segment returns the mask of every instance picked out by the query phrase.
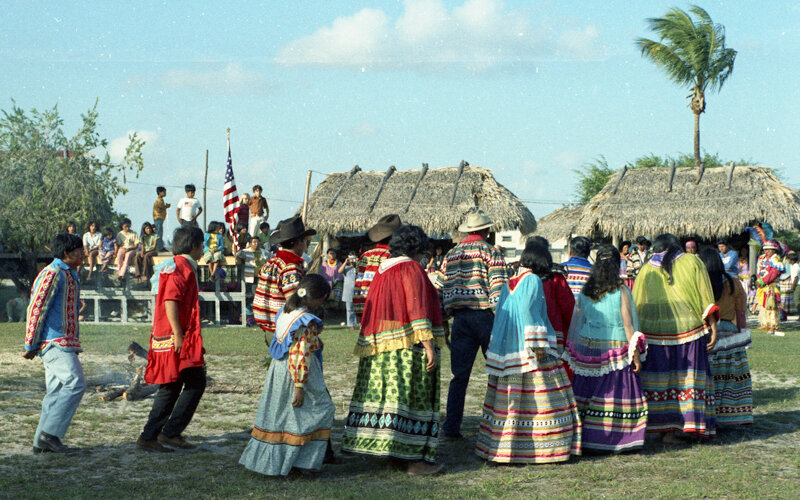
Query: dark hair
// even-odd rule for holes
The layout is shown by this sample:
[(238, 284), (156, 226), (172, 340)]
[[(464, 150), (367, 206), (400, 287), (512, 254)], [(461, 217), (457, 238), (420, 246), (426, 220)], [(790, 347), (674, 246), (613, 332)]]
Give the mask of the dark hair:
[(147, 227), (151, 227), (152, 229), (152, 224), (148, 222), (144, 222), (141, 227), (140, 234), (140, 238), (144, 236), (145, 234), (145, 230)]
[(656, 237), (653, 247), (653, 253), (657, 253), (666, 252), (663, 258), (661, 266), (664, 271), (668, 274), (668, 283), (671, 285), (673, 281), (672, 267), (675, 256), (683, 251), (679, 241), (675, 236), (669, 233), (665, 233)]
[(543, 246), (536, 240), (531, 237), (526, 244), (525, 248), (520, 257), (520, 266), (530, 269), (535, 274), (539, 276), (543, 281), (547, 281), (553, 277), (553, 264), (552, 257), (547, 247)]
[(163, 186), (157, 186), (156, 189), (156, 193), (159, 194), (163, 192), (166, 192), (166, 188)]
[(270, 227), (270, 226), (268, 222), (265, 221), (260, 223), (259, 228), (260, 230), (264, 230), (266, 228), (268, 231)]
[(799, 262), (798, 261), (798, 255), (795, 251), (791, 251), (787, 253), (786, 258), (788, 260), (793, 263)]
[(638, 236), (636, 239), (636, 243), (639, 244), (646, 245), (644, 246), (648, 246), (652, 243), (646, 237), (642, 236)]
[(95, 225), (97, 229), (99, 229), (99, 225), (96, 220), (90, 220), (86, 223), (85, 228), (87, 232), (90, 230), (92, 224), (94, 224)]
[(589, 256), (591, 249), (591, 241), (587, 237), (583, 236), (578, 236), (573, 238), (570, 242), (570, 250), (572, 254), (579, 257), (586, 258)]
[(288, 313), (292, 312), (302, 307), (308, 308), (308, 303), (312, 300), (323, 298), (328, 296), (330, 292), (330, 287), (326, 279), (322, 275), (312, 273), (304, 276), (300, 281), (299, 285), (292, 295), (289, 296), (284, 306), (283, 312)]
[(625, 240), (621, 242), (619, 248), (619, 252), (622, 253), (623, 247), (627, 246), (626, 245), (630, 248), (632, 244), (631, 241), (627, 240)]
[(412, 257), (417, 254), (425, 252), (430, 246), (430, 241), (427, 235), (419, 226), (411, 225), (400, 225), (392, 234), (389, 240), (389, 250), (392, 257), (405, 256)]
[(186, 184), (185, 187), (185, 191), (186, 193), (191, 192), (196, 192), (196, 189), (194, 184)]
[(724, 284), (728, 282), (732, 292), (734, 284), (731, 278), (724, 269), (724, 265), (718, 252), (712, 248), (706, 247), (699, 252), (699, 257), (704, 264), (709, 276), (715, 301), (719, 300), (722, 295)]
[(595, 261), (590, 276), (582, 290), (583, 294), (595, 301), (599, 300), (605, 294), (616, 290), (622, 286), (623, 282), (620, 276), (620, 257), (618, 249), (609, 244), (604, 244), (597, 251)]
[(114, 229), (111, 227), (105, 227), (103, 231), (103, 236), (105, 236), (109, 234), (113, 237), (114, 237)]
[(204, 245), (204, 236), (202, 231), (200, 228), (193, 226), (181, 226), (176, 229), (173, 234), (173, 255), (189, 254), (193, 248)]
[(126, 217), (121, 220), (119, 226), (121, 230), (126, 223), (129, 227), (129, 230), (132, 223), (130, 219)]
[[(525, 243), (535, 243), (549, 250), (550, 245), (549, 241), (544, 237), (539, 235), (535, 235), (529, 237)], [(526, 265), (522, 267), (527, 267)]]
[(248, 230), (247, 225), (241, 222), (238, 222), (236, 225), (235, 230), (237, 233), (242, 231), (243, 230)]
[(63, 259), (66, 254), (83, 247), (83, 243), (81, 238), (74, 234), (66, 233), (59, 233), (54, 238), (51, 244), (51, 246), (54, 258)]
[(253, 191), (258, 190), (263, 192), (263, 188), (261, 187), (262, 186), (257, 184), (252, 187), (252, 189)]
[(218, 224), (220, 224), (216, 221), (210, 221), (207, 228), (207, 233), (216, 233), (217, 230), (218, 232)]
[(71, 225), (75, 232), (77, 232), (78, 228), (76, 222), (71, 220), (72, 221), (68, 221), (65, 226), (65, 233)]
[(727, 238), (722, 237), (724, 238), (719, 238), (716, 243), (718, 245), (723, 244), (727, 246), (729, 246), (729, 243), (727, 239)]

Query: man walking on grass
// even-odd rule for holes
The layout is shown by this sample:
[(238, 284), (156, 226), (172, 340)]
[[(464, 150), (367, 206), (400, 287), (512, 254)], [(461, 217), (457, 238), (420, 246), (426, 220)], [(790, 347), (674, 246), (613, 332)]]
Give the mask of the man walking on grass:
[(83, 259), (83, 242), (77, 235), (63, 233), (56, 235), (52, 243), (54, 260), (39, 273), (33, 285), (30, 303), (27, 310), (27, 316), (24, 358), (31, 360), (38, 356), (42, 359), (45, 370), (46, 394), (43, 400), (40, 419), (33, 441), (33, 454), (46, 452), (64, 453), (71, 450), (61, 442), (77, 409), (86, 387), (82, 366), (77, 355), (82, 351), (79, 340), (78, 304), (80, 295), (78, 269)]

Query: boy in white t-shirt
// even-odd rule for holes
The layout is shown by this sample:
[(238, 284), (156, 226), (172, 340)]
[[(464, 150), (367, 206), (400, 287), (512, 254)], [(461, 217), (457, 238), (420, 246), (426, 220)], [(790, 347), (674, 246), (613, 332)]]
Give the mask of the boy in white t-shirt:
[(185, 187), (186, 197), (183, 198), (178, 202), (176, 214), (179, 222), (182, 226), (190, 226), (199, 227), (199, 226), (196, 220), (203, 210), (199, 200), (194, 197), (196, 190), (195, 186), (192, 184), (187, 184)]

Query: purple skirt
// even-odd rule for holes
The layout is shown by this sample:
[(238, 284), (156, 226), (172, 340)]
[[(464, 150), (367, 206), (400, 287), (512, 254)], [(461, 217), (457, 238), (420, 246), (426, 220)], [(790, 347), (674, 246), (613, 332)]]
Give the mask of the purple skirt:
[(573, 390), (583, 425), (582, 445), (584, 448), (616, 452), (643, 447), (647, 421), (648, 407), (638, 374), (633, 372), (632, 365), (624, 368), (598, 377), (583, 376), (576, 373), (573, 379)]
[(644, 391), (648, 404), (647, 432), (665, 432), (674, 431), (694, 434), (701, 437), (712, 437), (716, 435), (716, 415), (714, 385), (706, 348), (707, 341), (704, 337), (684, 344), (667, 346), (648, 343), (648, 355), (643, 367), (641, 378)]

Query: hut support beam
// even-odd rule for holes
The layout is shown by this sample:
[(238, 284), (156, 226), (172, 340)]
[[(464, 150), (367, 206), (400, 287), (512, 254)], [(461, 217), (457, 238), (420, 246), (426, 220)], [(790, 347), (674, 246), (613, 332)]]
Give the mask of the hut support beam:
[(735, 167), (735, 164), (731, 161), (728, 166), (729, 168), (727, 186), (728, 190), (730, 190), (732, 186), (733, 175)]
[(702, 179), (704, 173), (705, 167), (705, 163), (706, 162), (702, 161), (700, 163), (696, 184), (699, 184)]
[(382, 180), (377, 192), (375, 198), (370, 206), (369, 210), (371, 213), (377, 203), (381, 193), (386, 183), (391, 176), (396, 170), (396, 168), (393, 164), (392, 166), (390, 166)]
[(357, 173), (361, 171), (360, 167), (356, 164), (351, 170), (346, 180), (342, 184), (339, 188), (337, 192), (331, 200), (327, 208), (332, 208), (335, 202), (338, 198), (345, 187), (349, 182), (355, 175)]
[(673, 187), (673, 183), (676, 171), (676, 167), (675, 162), (673, 159), (671, 162), (670, 160), (670, 174), (669, 181), (668, 192), (672, 192)]
[(628, 164), (624, 165), (616, 184), (612, 192), (612, 194), (616, 194), (619, 187), (626, 173), (628, 168)]
[(423, 163), (422, 168), (412, 192), (410, 196), (407, 204), (403, 212), (408, 212), (411, 204), (417, 192), (419, 186), (421, 182), (425, 176), (427, 172), (429, 167), (427, 163)]
[(462, 160), (459, 166), (456, 179), (455, 179), (453, 191), (450, 204), (451, 208), (454, 203), (458, 187), (459, 181), (463, 173), (464, 168), (469, 165), (467, 162)]

